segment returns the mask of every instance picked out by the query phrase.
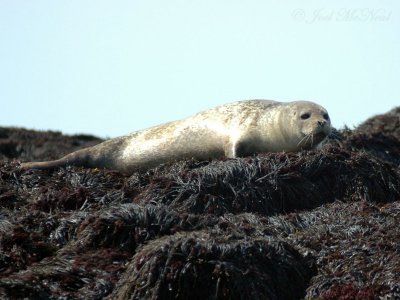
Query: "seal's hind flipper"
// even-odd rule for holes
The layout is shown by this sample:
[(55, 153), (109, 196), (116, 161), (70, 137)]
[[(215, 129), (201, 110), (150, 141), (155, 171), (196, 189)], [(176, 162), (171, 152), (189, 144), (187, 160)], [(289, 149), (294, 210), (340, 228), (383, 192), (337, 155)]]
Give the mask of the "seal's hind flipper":
[(64, 167), (69, 165), (82, 166), (84, 167), (87, 166), (87, 155), (85, 151), (81, 151), (85, 149), (82, 149), (75, 152), (69, 154), (57, 160), (48, 161), (40, 162), (30, 162), (22, 163), (20, 167), (20, 170), (38, 169), (55, 169), (59, 167)]

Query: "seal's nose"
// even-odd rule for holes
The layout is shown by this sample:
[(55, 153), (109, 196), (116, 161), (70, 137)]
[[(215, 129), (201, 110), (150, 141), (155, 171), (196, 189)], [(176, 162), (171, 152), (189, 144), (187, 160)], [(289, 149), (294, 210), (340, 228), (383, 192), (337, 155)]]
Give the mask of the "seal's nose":
[(326, 126), (326, 121), (318, 121), (318, 125), (322, 128), (324, 128), (325, 124)]

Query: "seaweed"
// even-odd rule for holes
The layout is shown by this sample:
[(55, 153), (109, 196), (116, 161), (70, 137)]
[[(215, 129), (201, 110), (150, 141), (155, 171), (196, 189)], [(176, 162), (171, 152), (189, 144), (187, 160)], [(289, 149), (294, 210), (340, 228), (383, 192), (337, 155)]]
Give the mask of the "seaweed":
[(400, 221), (400, 107), (387, 113), (372, 117), (353, 130), (346, 128), (334, 131), (331, 137), (319, 149), (294, 153), (263, 153), (249, 157), (206, 161), (188, 160), (161, 165), (145, 173), (137, 173), (127, 176), (116, 171), (70, 167), (53, 170), (18, 171), (20, 161), (53, 159), (80, 148), (93, 145), (103, 140), (89, 135), (66, 136), (59, 132), (42, 132), (17, 128), (0, 128), (0, 298), (5, 299), (311, 299), (371, 299), (400, 297), (400, 232), (397, 227)]

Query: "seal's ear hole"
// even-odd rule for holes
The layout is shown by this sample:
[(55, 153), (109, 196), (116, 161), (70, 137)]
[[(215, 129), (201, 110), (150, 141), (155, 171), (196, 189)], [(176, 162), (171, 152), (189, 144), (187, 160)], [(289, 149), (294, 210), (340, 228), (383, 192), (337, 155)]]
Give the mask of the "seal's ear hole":
[(301, 119), (305, 120), (306, 119), (310, 118), (310, 114), (309, 113), (305, 113), (301, 115)]
[(323, 117), (325, 120), (329, 120), (329, 116), (326, 112), (323, 116)]

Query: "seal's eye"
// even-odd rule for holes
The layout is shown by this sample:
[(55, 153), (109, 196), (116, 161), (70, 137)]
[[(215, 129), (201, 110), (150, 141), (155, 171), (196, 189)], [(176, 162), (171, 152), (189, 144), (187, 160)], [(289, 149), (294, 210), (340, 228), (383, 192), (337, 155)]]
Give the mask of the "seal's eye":
[(303, 119), (304, 120), (309, 118), (310, 116), (310, 114), (309, 113), (305, 113), (301, 115), (301, 119)]
[(323, 117), (325, 120), (329, 120), (329, 116), (326, 112), (323, 116)]

